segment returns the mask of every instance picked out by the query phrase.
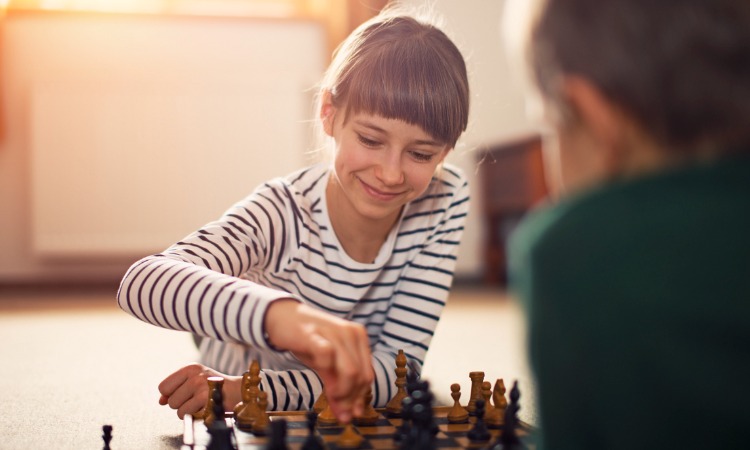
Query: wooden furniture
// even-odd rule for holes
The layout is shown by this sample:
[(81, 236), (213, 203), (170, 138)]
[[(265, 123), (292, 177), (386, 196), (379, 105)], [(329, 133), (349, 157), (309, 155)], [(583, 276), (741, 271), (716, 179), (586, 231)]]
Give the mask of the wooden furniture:
[(542, 156), (542, 141), (540, 136), (534, 135), (490, 146), (480, 154), (479, 169), (478, 173), (481, 196), (480, 202), (485, 226), (484, 247), (484, 283), (494, 285), (505, 285), (507, 281), (506, 250), (506, 242), (509, 235), (524, 215), (536, 204), (545, 198), (548, 192), (545, 180)]

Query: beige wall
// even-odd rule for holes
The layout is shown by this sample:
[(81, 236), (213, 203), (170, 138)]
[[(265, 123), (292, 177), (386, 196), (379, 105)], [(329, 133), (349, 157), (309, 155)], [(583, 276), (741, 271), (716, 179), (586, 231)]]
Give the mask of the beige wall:
[[(312, 22), (296, 22), (142, 17), (132, 16), (24, 14), (8, 16), (2, 25), (2, 69), (0, 157), (0, 283), (45, 280), (117, 280), (127, 265), (149, 248), (158, 251), (191, 230), (209, 220), (267, 176), (279, 174), (306, 161), (305, 151), (312, 147), (309, 130), (310, 92), (304, 90), (318, 80), (327, 59), (325, 31)], [(446, 29), (467, 58), (472, 90), (472, 113), (470, 126), (450, 160), (464, 168), (473, 180), (474, 200), (459, 261), (458, 276), (474, 278), (481, 274), (482, 225), (479, 213), (480, 195), (475, 178), (478, 148), (527, 133), (531, 128), (525, 118), (521, 93), (506, 64), (499, 28), (503, 2), (498, 0), (432, 0), (433, 9), (444, 18)], [(163, 100), (156, 108), (174, 119), (163, 134), (154, 126), (146, 133), (150, 147), (137, 140), (123, 142), (111, 135), (95, 138), (84, 130), (104, 120), (85, 99), (107, 87), (128, 85), (134, 79), (164, 95), (164, 86), (202, 86), (194, 100), (203, 114), (198, 118), (209, 125), (200, 133), (190, 127), (190, 152), (235, 160), (241, 156), (253, 169), (248, 177), (227, 173), (215, 178), (216, 190), (192, 215), (176, 216), (179, 223), (157, 230), (165, 221), (161, 205), (183, 190), (192, 188), (189, 182), (165, 193), (156, 182), (144, 187), (142, 178), (163, 175), (173, 183), (186, 177), (170, 178), (168, 167), (181, 155), (174, 148), (183, 134), (175, 132), (187, 120), (176, 105)], [(246, 125), (230, 123), (221, 128), (222, 116), (210, 113), (212, 84), (221, 92), (235, 85), (238, 93), (220, 108), (247, 115), (258, 114), (241, 99), (257, 97), (261, 115), (275, 105), (274, 119)], [(101, 218), (88, 235), (113, 227), (148, 230), (151, 223), (156, 231), (136, 245), (109, 238), (85, 240), (87, 234), (65, 235), (81, 217), (82, 208)], [(96, 180), (96, 161), (86, 158), (87, 152), (104, 147), (117, 156), (109, 166), (147, 159), (155, 173), (141, 170), (130, 183), (127, 178)], [(138, 119), (121, 126), (118, 132), (147, 128), (150, 122), (142, 116), (155, 107), (134, 100), (119, 117)], [(80, 177), (110, 185), (93, 193), (71, 188)], [(278, 103), (279, 85), (290, 86), (299, 84), (299, 97), (287, 96)], [(54, 250), (55, 239), (78, 247), (82, 251)], [(171, 149), (171, 157), (154, 158), (153, 148)], [(128, 214), (125, 200), (140, 204), (140, 211)], [(57, 148), (56, 141), (73, 142), (73, 149)], [(127, 90), (118, 94), (120, 103), (135, 94)], [(274, 147), (271, 159), (267, 147), (283, 138), (284, 145)], [(71, 103), (78, 104), (78, 111), (64, 111)], [(176, 90), (173, 96), (183, 99), (185, 91)], [(120, 195), (119, 203), (105, 200)], [(297, 76), (282, 82), (283, 74)], [(406, 0), (415, 5), (425, 3), (420, 0)], [(59, 212), (61, 220), (48, 220)], [(258, 93), (251, 86), (265, 86)], [(47, 163), (41, 167), (34, 159)]]
[(305, 163), (307, 151), (312, 147), (310, 130), (311, 88), (320, 79), (327, 56), (325, 31), (318, 22), (90, 14), (10, 13), (2, 24), (2, 137), (0, 141), (0, 281), (23, 282), (42, 280), (117, 280), (131, 262), (147, 253), (159, 251), (216, 216), (270, 176), (283, 175)]
[(403, 0), (407, 4), (430, 11), (443, 21), (445, 31), (454, 41), (465, 57), (470, 80), (471, 98), (471, 113), (469, 126), (450, 160), (464, 168), (472, 184), (472, 205), (459, 258), (459, 274), (473, 278), (480, 276), (483, 269), (482, 260), (484, 227), (481, 218), (480, 206), (482, 195), (478, 188), (477, 165), (483, 147), (505, 141), (512, 141), (533, 132), (534, 128), (526, 116), (519, 71), (510, 68), (505, 46), (501, 38), (501, 24), (505, 2), (501, 0)]

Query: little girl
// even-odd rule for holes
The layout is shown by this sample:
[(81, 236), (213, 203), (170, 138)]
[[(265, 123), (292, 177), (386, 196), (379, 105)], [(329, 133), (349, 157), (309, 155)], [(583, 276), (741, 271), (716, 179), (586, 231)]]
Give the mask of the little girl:
[(203, 337), (200, 346), (201, 364), (189, 364), (167, 377), (159, 386), (161, 402), (177, 410), (179, 417), (199, 411), (207, 401), (207, 376), (218, 375), (225, 377), (225, 406), (229, 411), (240, 399), (240, 377), (254, 358), (261, 362), (262, 389), (268, 393), (269, 410), (309, 409), (324, 388), (334, 412), (343, 423), (362, 411), (364, 394), (372, 387), (375, 406), (384, 406), (395, 392), (395, 354), (402, 348), (416, 370), (420, 369), (449, 292), (470, 198), (466, 179), (459, 170), (443, 162), (468, 124), (469, 92), (465, 62), (455, 45), (437, 27), (388, 11), (358, 27), (338, 49), (322, 83), (318, 107), (322, 129), (334, 145), (333, 162), (315, 165), (265, 183), (217, 219), (162, 252), (137, 261), (124, 276), (117, 296), (120, 307), (141, 320), (162, 327), (190, 332)]

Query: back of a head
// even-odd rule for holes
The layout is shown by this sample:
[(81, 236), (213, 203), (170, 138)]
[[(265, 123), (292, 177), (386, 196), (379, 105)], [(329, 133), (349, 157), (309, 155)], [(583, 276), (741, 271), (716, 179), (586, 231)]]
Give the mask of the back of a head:
[(344, 108), (345, 118), (351, 113), (364, 112), (400, 120), (419, 126), (433, 137), (453, 147), (468, 123), (469, 105), (469, 93), (468, 80), (464, 59), (454, 43), (436, 26), (415, 18), (396, 9), (389, 9), (357, 28), (339, 47), (323, 81), (322, 88), (331, 92), (334, 105)]
[(565, 110), (566, 104), (559, 91), (559, 81), (566, 75), (580, 76), (592, 82), (603, 94), (626, 112), (663, 147), (673, 152), (713, 154), (750, 151), (750, 3), (746, 0), (605, 0), (546, 0), (532, 28), (528, 50), (533, 73), (543, 97), (558, 109)]

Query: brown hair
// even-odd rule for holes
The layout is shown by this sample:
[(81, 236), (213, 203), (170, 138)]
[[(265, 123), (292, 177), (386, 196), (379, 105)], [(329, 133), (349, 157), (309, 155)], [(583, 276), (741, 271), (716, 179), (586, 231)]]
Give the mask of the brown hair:
[(529, 56), (536, 83), (544, 98), (553, 105), (553, 109), (564, 116), (568, 106), (559, 91), (559, 81), (566, 75), (576, 75), (588, 79), (612, 101), (628, 113), (659, 143), (670, 150), (687, 153), (707, 151), (711, 152), (750, 151), (750, 21), (750, 3), (746, 0), (689, 0), (671, 1), (645, 0), (546, 0), (531, 31)]
[(336, 50), (333, 61), (322, 82), (322, 90), (330, 91), (333, 104), (338, 107), (343, 107), (345, 120), (350, 114), (363, 111), (420, 126), (428, 134), (452, 148), (468, 124), (469, 102), (469, 88), (465, 62), (459, 50), (443, 32), (434, 26), (405, 15), (398, 15), (386, 11), (357, 28)]

